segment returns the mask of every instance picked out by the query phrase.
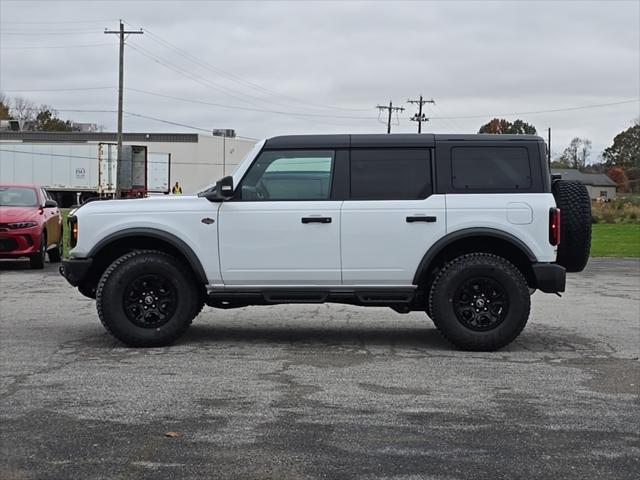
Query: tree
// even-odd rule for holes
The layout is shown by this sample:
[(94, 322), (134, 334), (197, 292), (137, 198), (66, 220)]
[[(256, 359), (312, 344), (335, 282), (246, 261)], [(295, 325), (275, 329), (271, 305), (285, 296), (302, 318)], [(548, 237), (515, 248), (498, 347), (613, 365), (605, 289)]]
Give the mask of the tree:
[(611, 167), (607, 172), (607, 174), (617, 185), (619, 192), (628, 192), (629, 188), (629, 180), (623, 169), (619, 167)]
[(640, 168), (640, 119), (637, 119), (631, 127), (615, 136), (612, 145), (604, 150), (602, 157), (608, 167), (634, 168)]
[(27, 124), (33, 121), (35, 117), (36, 108), (34, 103), (22, 97), (15, 97), (12, 102), (10, 112), (13, 118), (19, 122), (20, 128), (24, 128), (25, 124)]
[(4, 94), (0, 92), (0, 120), (8, 120), (12, 118), (9, 111), (10, 107), (10, 99)]
[(537, 133), (534, 126), (519, 119), (516, 120), (512, 123), (504, 119), (495, 118), (480, 128), (478, 133), (505, 134), (530, 134), (534, 135)]
[(65, 121), (57, 117), (57, 112), (47, 105), (42, 105), (39, 110), (38, 114), (36, 116), (33, 129), (37, 131), (72, 131), (71, 121)]
[(563, 152), (559, 159), (562, 162), (570, 168), (583, 169), (585, 166), (591, 150), (591, 141), (587, 139), (583, 139), (576, 137), (571, 140), (570, 144)]

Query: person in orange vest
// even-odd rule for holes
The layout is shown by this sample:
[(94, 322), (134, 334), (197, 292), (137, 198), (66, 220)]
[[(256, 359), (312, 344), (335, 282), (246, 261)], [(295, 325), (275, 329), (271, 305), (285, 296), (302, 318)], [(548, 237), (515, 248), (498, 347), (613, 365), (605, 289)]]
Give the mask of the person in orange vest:
[(177, 180), (175, 184), (172, 188), (171, 193), (177, 195), (179, 195), (183, 193), (182, 188)]

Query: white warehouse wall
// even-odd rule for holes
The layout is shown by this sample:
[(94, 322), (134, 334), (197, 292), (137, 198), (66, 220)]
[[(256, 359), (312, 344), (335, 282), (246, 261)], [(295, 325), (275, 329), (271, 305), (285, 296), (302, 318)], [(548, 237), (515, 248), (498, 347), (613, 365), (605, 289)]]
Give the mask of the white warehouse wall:
[(184, 193), (193, 193), (201, 187), (213, 183), (225, 175), (229, 175), (235, 167), (253, 147), (257, 141), (243, 138), (225, 138), (216, 136), (198, 135), (198, 143), (180, 142), (142, 142), (138, 141), (132, 142), (124, 142), (125, 144), (146, 145), (149, 152), (166, 153), (171, 153), (170, 186), (177, 181), (182, 185)]

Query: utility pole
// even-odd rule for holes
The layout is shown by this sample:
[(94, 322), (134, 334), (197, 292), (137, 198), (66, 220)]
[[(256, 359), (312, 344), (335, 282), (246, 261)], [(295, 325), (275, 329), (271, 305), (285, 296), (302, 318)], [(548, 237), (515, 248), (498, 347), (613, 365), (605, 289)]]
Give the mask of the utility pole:
[(122, 158), (122, 137), (123, 115), (123, 95), (124, 73), (124, 53), (125, 35), (134, 34), (143, 34), (142, 28), (138, 31), (125, 31), (123, 21), (120, 20), (119, 30), (109, 30), (105, 29), (104, 34), (115, 34), (119, 36), (119, 78), (118, 101), (118, 109), (117, 154), (118, 162), (116, 165), (116, 174), (115, 197), (120, 198), (121, 194), (120, 187), (119, 170), (120, 162)]
[(395, 112), (403, 112), (405, 109), (402, 107), (393, 107), (393, 105), (391, 101), (390, 102), (388, 106), (378, 105), (375, 107), (381, 112), (384, 110), (388, 110), (387, 133), (388, 134), (392, 133), (391, 132), (391, 123), (392, 113)]
[(418, 100), (407, 100), (408, 103), (413, 104), (419, 104), (419, 111), (409, 120), (418, 122), (418, 133), (421, 133), (421, 126), (423, 121), (425, 122), (429, 120), (423, 113), (423, 105), (427, 103), (435, 104), (435, 101), (433, 99), (429, 100), (423, 100), (423, 96), (421, 94)]
[(549, 127), (548, 130), (548, 146), (547, 151), (549, 170), (551, 167), (551, 127)]

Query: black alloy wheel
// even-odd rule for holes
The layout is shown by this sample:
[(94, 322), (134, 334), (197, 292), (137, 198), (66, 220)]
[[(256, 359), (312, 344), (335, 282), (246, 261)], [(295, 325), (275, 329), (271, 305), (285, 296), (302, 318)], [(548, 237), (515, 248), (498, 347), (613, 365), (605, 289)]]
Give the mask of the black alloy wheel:
[(504, 289), (498, 282), (490, 278), (482, 277), (476, 277), (463, 283), (453, 295), (453, 306), (456, 317), (465, 327), (475, 331), (487, 331), (495, 328), (503, 322), (508, 311), (508, 299)]
[(172, 282), (168, 279), (156, 274), (140, 276), (128, 284), (124, 291), (123, 298), (123, 307), (127, 317), (134, 324), (143, 328), (157, 328), (167, 323), (175, 313), (178, 303), (178, 293)]
[[(137, 250), (125, 254), (114, 261), (103, 273), (95, 290), (96, 306), (101, 322), (110, 333), (125, 344), (135, 347), (157, 347), (169, 345), (179, 338), (188, 328), (197, 312), (199, 305), (198, 292), (200, 288), (188, 266), (176, 258), (164, 252), (151, 250)], [(92, 288), (83, 288), (80, 292), (86, 295), (94, 292)]]
[(515, 339), (526, 325), (530, 310), (530, 302), (529, 287), (522, 273), (508, 259), (487, 253), (480, 252), (466, 254), (454, 259), (443, 266), (431, 287), (428, 304), (433, 322), (445, 338), (458, 347), (465, 350), (486, 351), (496, 350), (506, 345)]

